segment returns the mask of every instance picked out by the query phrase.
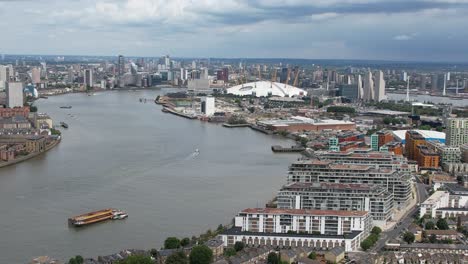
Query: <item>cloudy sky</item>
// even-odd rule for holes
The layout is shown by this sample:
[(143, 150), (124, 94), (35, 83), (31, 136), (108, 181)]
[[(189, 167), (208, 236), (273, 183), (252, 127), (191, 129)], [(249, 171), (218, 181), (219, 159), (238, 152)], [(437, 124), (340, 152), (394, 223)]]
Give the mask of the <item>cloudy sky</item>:
[(352, 59), (416, 60), (421, 61), (468, 61), (468, 0), (0, 0), (0, 53), (13, 54), (56, 54), (156, 56), (167, 54), (178, 57), (282, 58)]

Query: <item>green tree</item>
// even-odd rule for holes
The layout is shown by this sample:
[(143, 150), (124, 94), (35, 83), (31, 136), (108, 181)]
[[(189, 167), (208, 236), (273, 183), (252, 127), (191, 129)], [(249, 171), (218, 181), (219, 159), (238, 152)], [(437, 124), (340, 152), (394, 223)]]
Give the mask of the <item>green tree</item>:
[(373, 233), (370, 235), (369, 235), (367, 239), (369, 239), (373, 245), (374, 244), (378, 241), (379, 236)]
[(427, 223), (426, 221), (425, 228), (427, 230), (431, 230), (435, 229), (435, 225), (434, 222), (430, 221), (428, 221)]
[(116, 263), (121, 264), (154, 264), (154, 263), (151, 258), (152, 257), (141, 255), (132, 255), (125, 259)]
[(190, 262), (190, 264), (208, 264), (212, 262), (213, 258), (213, 253), (211, 249), (208, 246), (204, 245), (199, 245), (192, 248), (189, 258)]
[(278, 264), (280, 263), (280, 259), (278, 255), (279, 254), (277, 254), (273, 252), (272, 252), (268, 254), (267, 260), (267, 264)]
[(164, 248), (167, 249), (176, 249), (180, 247), (180, 240), (178, 238), (174, 237), (169, 237), (165, 240), (164, 244)]
[(370, 248), (371, 248), (373, 244), (369, 239), (366, 239), (362, 241), (360, 245), (363, 250), (366, 251)]
[(431, 126), (427, 125), (423, 125), (418, 128), (421, 130), (431, 130)]
[(189, 245), (190, 243), (190, 238), (186, 237), (184, 238), (180, 241), (180, 245), (183, 247), (185, 247)]
[(224, 251), (224, 255), (228, 257), (236, 255), (236, 250), (234, 248), (230, 247), (228, 248)]
[(409, 244), (413, 243), (415, 240), (415, 235), (413, 233), (409, 232), (405, 232), (403, 236), (403, 240)]
[(84, 262), (84, 260), (82, 256), (78, 255), (76, 256), (75, 257), (76, 263), (79, 264), (83, 264)]
[(152, 257), (157, 258), (159, 254), (158, 250), (154, 248), (153, 247), (150, 251), (151, 256), (154, 256)]
[(388, 124), (392, 123), (392, 118), (390, 117), (387, 117), (383, 118), (383, 120), (384, 124), (388, 125)]
[(234, 250), (235, 248), (236, 252), (241, 251), (245, 246), (245, 244), (243, 242), (239, 241), (237, 241), (234, 245)]
[(371, 233), (377, 235), (377, 236), (381, 234), (380, 233), (382, 232), (382, 229), (380, 227), (374, 226), (371, 231)]
[(38, 110), (37, 106), (31, 105), (30, 108), (30, 112), (37, 112)]
[(437, 222), (436, 224), (438, 229), (443, 230), (448, 230), (449, 228), (447, 221), (443, 218), (440, 218)]
[(69, 262), (67, 263), (70, 264), (77, 264), (76, 260), (74, 259), (76, 258), (70, 258)]
[(429, 242), (432, 243), (436, 243), (437, 242), (437, 238), (436, 235), (433, 234), (429, 236)]
[(165, 264), (186, 264), (188, 263), (188, 259), (184, 252), (182, 251), (178, 251), (176, 252), (175, 252), (169, 256), (168, 257), (166, 260)]
[(218, 224), (220, 225), (218, 226), (216, 231), (219, 233), (224, 231), (225, 229), (223, 225), (222, 224)]
[(315, 252), (311, 252), (308, 256), (309, 259), (315, 260), (317, 257), (317, 256)]

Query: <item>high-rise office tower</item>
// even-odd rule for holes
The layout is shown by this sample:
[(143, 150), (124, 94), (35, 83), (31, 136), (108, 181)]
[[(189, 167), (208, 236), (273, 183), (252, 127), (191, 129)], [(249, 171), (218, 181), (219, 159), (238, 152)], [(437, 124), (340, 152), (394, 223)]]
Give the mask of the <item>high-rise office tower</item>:
[(41, 62), (42, 69), (41, 72), (41, 77), (45, 78), (46, 79), (48, 78), (47, 71), (47, 63), (45, 62)]
[(454, 146), (458, 147), (460, 146), (468, 143), (468, 118), (447, 118), (446, 121), (446, 145), (449, 146)]
[(202, 68), (201, 71), (201, 79), (207, 79), (209, 78), (208, 69), (209, 68)]
[(5, 82), (9, 81), (10, 79), (10, 68), (9, 66), (1, 65), (0, 66), (0, 81)]
[(40, 68), (35, 67), (33, 68), (32, 69), (31, 75), (32, 83), (35, 84), (39, 84), (41, 81), (41, 72)]
[(8, 108), (21, 107), (23, 107), (24, 103), (24, 99), (23, 92), (24, 87), (22, 82), (7, 82), (6, 85), (7, 105)]
[(407, 81), (408, 76), (407, 72), (403, 71), (401, 75), (401, 80), (403, 81)]
[(372, 73), (369, 68), (368, 72), (366, 72), (364, 79), (364, 100), (367, 101), (373, 100), (375, 99), (374, 90), (374, 84), (372, 76)]
[(74, 72), (73, 67), (70, 67), (68, 70), (68, 83), (73, 83), (75, 79), (75, 75)]
[(361, 100), (365, 99), (364, 98), (364, 93), (362, 80), (362, 76), (359, 74), (358, 76), (357, 74), (356, 82), (358, 89), (358, 98)]
[(421, 75), (420, 78), (420, 89), (424, 89), (426, 88), (427, 80), (425, 75)]
[(93, 77), (93, 73), (92, 69), (86, 69), (84, 75), (84, 84), (88, 87), (93, 87), (94, 85)]
[(375, 80), (376, 78), (374, 89), (374, 97), (373, 99), (378, 102), (379, 102), (385, 99), (385, 83), (384, 76), (383, 72), (379, 70), (376, 75)]
[(121, 76), (125, 73), (125, 60), (123, 55), (119, 55), (118, 58), (118, 75)]
[(431, 77), (431, 88), (432, 92), (436, 92), (438, 89), (437, 90), (438, 80), (438, 75), (434, 74)]

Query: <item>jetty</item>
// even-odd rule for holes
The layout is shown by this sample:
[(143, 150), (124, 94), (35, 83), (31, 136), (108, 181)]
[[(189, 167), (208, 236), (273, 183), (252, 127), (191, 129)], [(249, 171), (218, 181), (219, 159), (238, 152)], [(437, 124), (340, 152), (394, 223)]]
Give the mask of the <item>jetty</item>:
[(273, 152), (284, 153), (291, 153), (302, 152), (306, 150), (307, 149), (301, 146), (298, 146), (284, 147), (277, 145), (275, 145), (271, 147), (271, 148)]

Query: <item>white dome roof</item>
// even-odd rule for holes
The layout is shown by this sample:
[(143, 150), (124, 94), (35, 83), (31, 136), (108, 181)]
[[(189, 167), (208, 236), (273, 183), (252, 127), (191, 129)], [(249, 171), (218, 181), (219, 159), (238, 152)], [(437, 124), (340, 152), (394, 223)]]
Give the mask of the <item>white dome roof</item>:
[(233, 94), (241, 96), (247, 95), (251, 95), (256, 94), (254, 95), (258, 97), (265, 96), (277, 96), (284, 97), (289, 96), (289, 97), (301, 95), (307, 95), (307, 92), (303, 90), (293, 86), (276, 82), (264, 81), (259, 81), (238, 85), (227, 89), (227, 94)]

